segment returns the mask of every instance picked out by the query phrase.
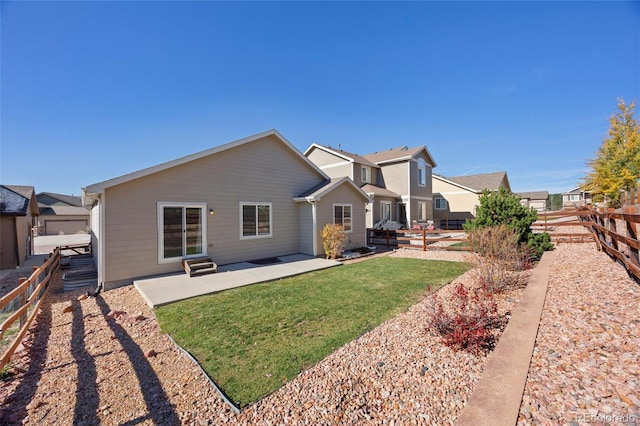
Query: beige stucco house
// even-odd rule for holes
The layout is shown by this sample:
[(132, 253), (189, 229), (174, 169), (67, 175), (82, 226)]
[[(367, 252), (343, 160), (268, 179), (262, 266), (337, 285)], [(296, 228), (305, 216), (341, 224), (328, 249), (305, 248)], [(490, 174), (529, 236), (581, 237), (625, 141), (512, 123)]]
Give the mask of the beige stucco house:
[(299, 253), (317, 256), (323, 255), (321, 233), (325, 223), (341, 223), (347, 232), (350, 248), (366, 246), (365, 205), (371, 200), (349, 179), (331, 179), (274, 129), (178, 159), (83, 188), (83, 204), (91, 209), (91, 231), (98, 268), (98, 279), (105, 289), (131, 283), (133, 279), (175, 272), (182, 269), (181, 261), (186, 258), (210, 256), (218, 265)]
[(83, 206), (81, 197), (76, 196), (46, 192), (36, 194), (39, 210), (38, 225), (37, 230), (39, 235), (57, 235), (80, 234), (87, 234), (89, 227), (89, 210)]
[(476, 209), (480, 205), (479, 198), (484, 189), (494, 191), (502, 187), (512, 191), (505, 171), (491, 173), (452, 177), (444, 177), (433, 173), (434, 218), (436, 227), (446, 229), (462, 229), (462, 224), (467, 220), (475, 219)]
[(32, 228), (36, 225), (38, 210), (34, 187), (17, 185), (0, 185), (0, 269), (9, 269), (21, 266), (28, 257), (33, 254), (33, 247)]
[(548, 191), (533, 191), (529, 192), (519, 192), (515, 194), (520, 196), (520, 203), (524, 206), (528, 208), (534, 208), (538, 212), (543, 212), (547, 210), (547, 202), (549, 198), (549, 194)]
[(367, 207), (366, 226), (371, 229), (386, 221), (394, 221), (408, 228), (414, 222), (423, 223), (433, 218), (432, 171), (436, 164), (428, 149), (424, 146), (410, 148), (405, 146), (364, 155), (360, 155), (327, 146), (312, 144), (304, 153), (309, 159), (332, 178), (348, 177), (371, 198), (371, 202)]

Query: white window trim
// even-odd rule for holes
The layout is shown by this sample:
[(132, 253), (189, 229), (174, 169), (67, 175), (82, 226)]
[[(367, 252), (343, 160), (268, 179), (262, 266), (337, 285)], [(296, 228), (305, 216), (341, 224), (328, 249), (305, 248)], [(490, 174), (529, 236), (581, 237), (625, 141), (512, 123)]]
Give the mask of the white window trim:
[[(208, 245), (207, 240), (207, 218), (206, 214), (207, 208), (207, 203), (195, 203), (173, 202), (157, 202), (157, 219), (158, 241), (158, 263), (163, 264), (179, 262), (186, 258), (200, 257), (207, 254), (207, 249)], [(201, 208), (202, 238), (202, 251), (201, 253), (169, 258), (164, 258), (164, 207), (197, 208)]]
[[(424, 159), (420, 158), (418, 161), (417, 182), (419, 187), (426, 187), (426, 180), (427, 182), (426, 173), (427, 167), (426, 163)], [(420, 178), (420, 171), (422, 171), (422, 176), (423, 180), (421, 183)]]
[[(268, 238), (272, 238), (273, 234), (273, 208), (271, 202), (240, 202), (239, 207), (239, 232), (240, 240), (246, 240)], [(243, 235), (243, 207), (247, 205), (250, 206), (269, 206), (269, 234), (261, 235), (255, 235), (247, 236)], [(258, 225), (256, 221), (256, 226)]]
[[(344, 207), (346, 206), (350, 207), (350, 212), (351, 212), (350, 216), (351, 222), (351, 229), (349, 230), (345, 230), (346, 233), (352, 233), (353, 231), (354, 225), (353, 216), (353, 208), (352, 204), (346, 203), (334, 203), (332, 209), (332, 211), (333, 223), (336, 224), (335, 219), (335, 207), (339, 206)], [(343, 207), (342, 213), (342, 220), (344, 224), (344, 210), (344, 208)]]
[[(434, 208), (437, 210), (447, 210), (448, 208), (448, 202), (445, 198), (441, 197), (436, 197), (434, 200)], [(438, 207), (438, 201), (440, 200), (444, 201), (444, 207)]]
[[(361, 166), (361, 179), (363, 183), (371, 183), (371, 168), (366, 166)], [(363, 171), (365, 176), (363, 178)]]

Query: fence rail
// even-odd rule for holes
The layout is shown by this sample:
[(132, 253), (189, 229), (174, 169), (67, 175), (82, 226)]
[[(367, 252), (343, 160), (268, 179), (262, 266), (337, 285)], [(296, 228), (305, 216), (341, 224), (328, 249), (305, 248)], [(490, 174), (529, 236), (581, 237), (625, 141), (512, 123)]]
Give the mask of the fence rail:
[[(422, 251), (433, 250), (470, 251), (469, 245), (457, 245), (457, 243), (467, 242), (465, 231), (455, 230), (429, 230), (425, 229), (417, 230), (383, 230), (367, 229), (367, 244), (382, 245), (389, 247), (400, 247), (416, 249), (421, 249)], [(443, 243), (453, 243), (451, 244), (441, 244)]]
[(0, 371), (8, 364), (15, 351), (24, 338), (37, 315), (40, 307), (48, 291), (52, 279), (60, 264), (61, 257), (66, 253), (82, 253), (91, 252), (91, 244), (57, 247), (42, 266), (36, 268), (27, 279), (21, 279), (18, 286), (0, 299), (0, 348), (3, 352), (0, 361)]
[(599, 250), (606, 252), (611, 257), (616, 259), (622, 263), (630, 274), (634, 276), (637, 280), (640, 279), (640, 261), (639, 257), (640, 243), (638, 240), (637, 224), (640, 223), (640, 205), (628, 206), (619, 209), (606, 209), (602, 208), (589, 210), (589, 214), (581, 216), (590, 227)]

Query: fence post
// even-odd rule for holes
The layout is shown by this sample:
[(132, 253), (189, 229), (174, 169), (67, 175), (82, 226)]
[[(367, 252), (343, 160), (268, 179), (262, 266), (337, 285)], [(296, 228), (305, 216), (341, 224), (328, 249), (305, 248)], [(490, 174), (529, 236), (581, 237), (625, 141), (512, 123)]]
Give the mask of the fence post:
[(423, 227), (422, 232), (422, 242), (423, 248), (422, 246), (423, 251), (426, 251), (426, 231)]
[[(637, 231), (636, 224), (625, 220), (626, 223), (627, 237), (633, 240), (638, 240), (638, 235)], [(629, 245), (629, 257), (631, 262), (636, 266), (640, 266), (640, 261), (639, 250), (634, 247)], [(635, 214), (636, 210), (635, 206), (628, 206), (624, 208), (624, 213), (629, 214)]]
[[(19, 304), (19, 308), (22, 308), (27, 302), (27, 295), (28, 289), (26, 289), (20, 293)], [(20, 328), (21, 328), (26, 324), (27, 318), (27, 312), (25, 311), (20, 317)], [(22, 277), (24, 278), (19, 278), (19, 286), (23, 284), (27, 279), (27, 278)]]

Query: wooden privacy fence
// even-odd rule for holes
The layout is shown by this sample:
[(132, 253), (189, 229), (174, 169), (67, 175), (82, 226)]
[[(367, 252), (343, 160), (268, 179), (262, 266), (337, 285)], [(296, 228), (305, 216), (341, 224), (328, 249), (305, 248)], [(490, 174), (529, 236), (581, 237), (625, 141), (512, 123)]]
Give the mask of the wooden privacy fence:
[(429, 230), (425, 229), (403, 230), (383, 230), (367, 229), (367, 244), (382, 245), (388, 247), (401, 247), (415, 249), (421, 249), (422, 251), (435, 250), (469, 251), (470, 247), (466, 244), (462, 245), (455, 245), (458, 243), (467, 241), (466, 235), (464, 231), (456, 230)]
[[(58, 268), (62, 249), (57, 247), (53, 254), (46, 260), (42, 266), (36, 268), (28, 278), (22, 279), (18, 286), (0, 299), (0, 343), (0, 349), (3, 353), (0, 359), (0, 371), (7, 365), (16, 349), (22, 341), (36, 316), (48, 290), (50, 281)], [(72, 251), (77, 247), (69, 247)]]

